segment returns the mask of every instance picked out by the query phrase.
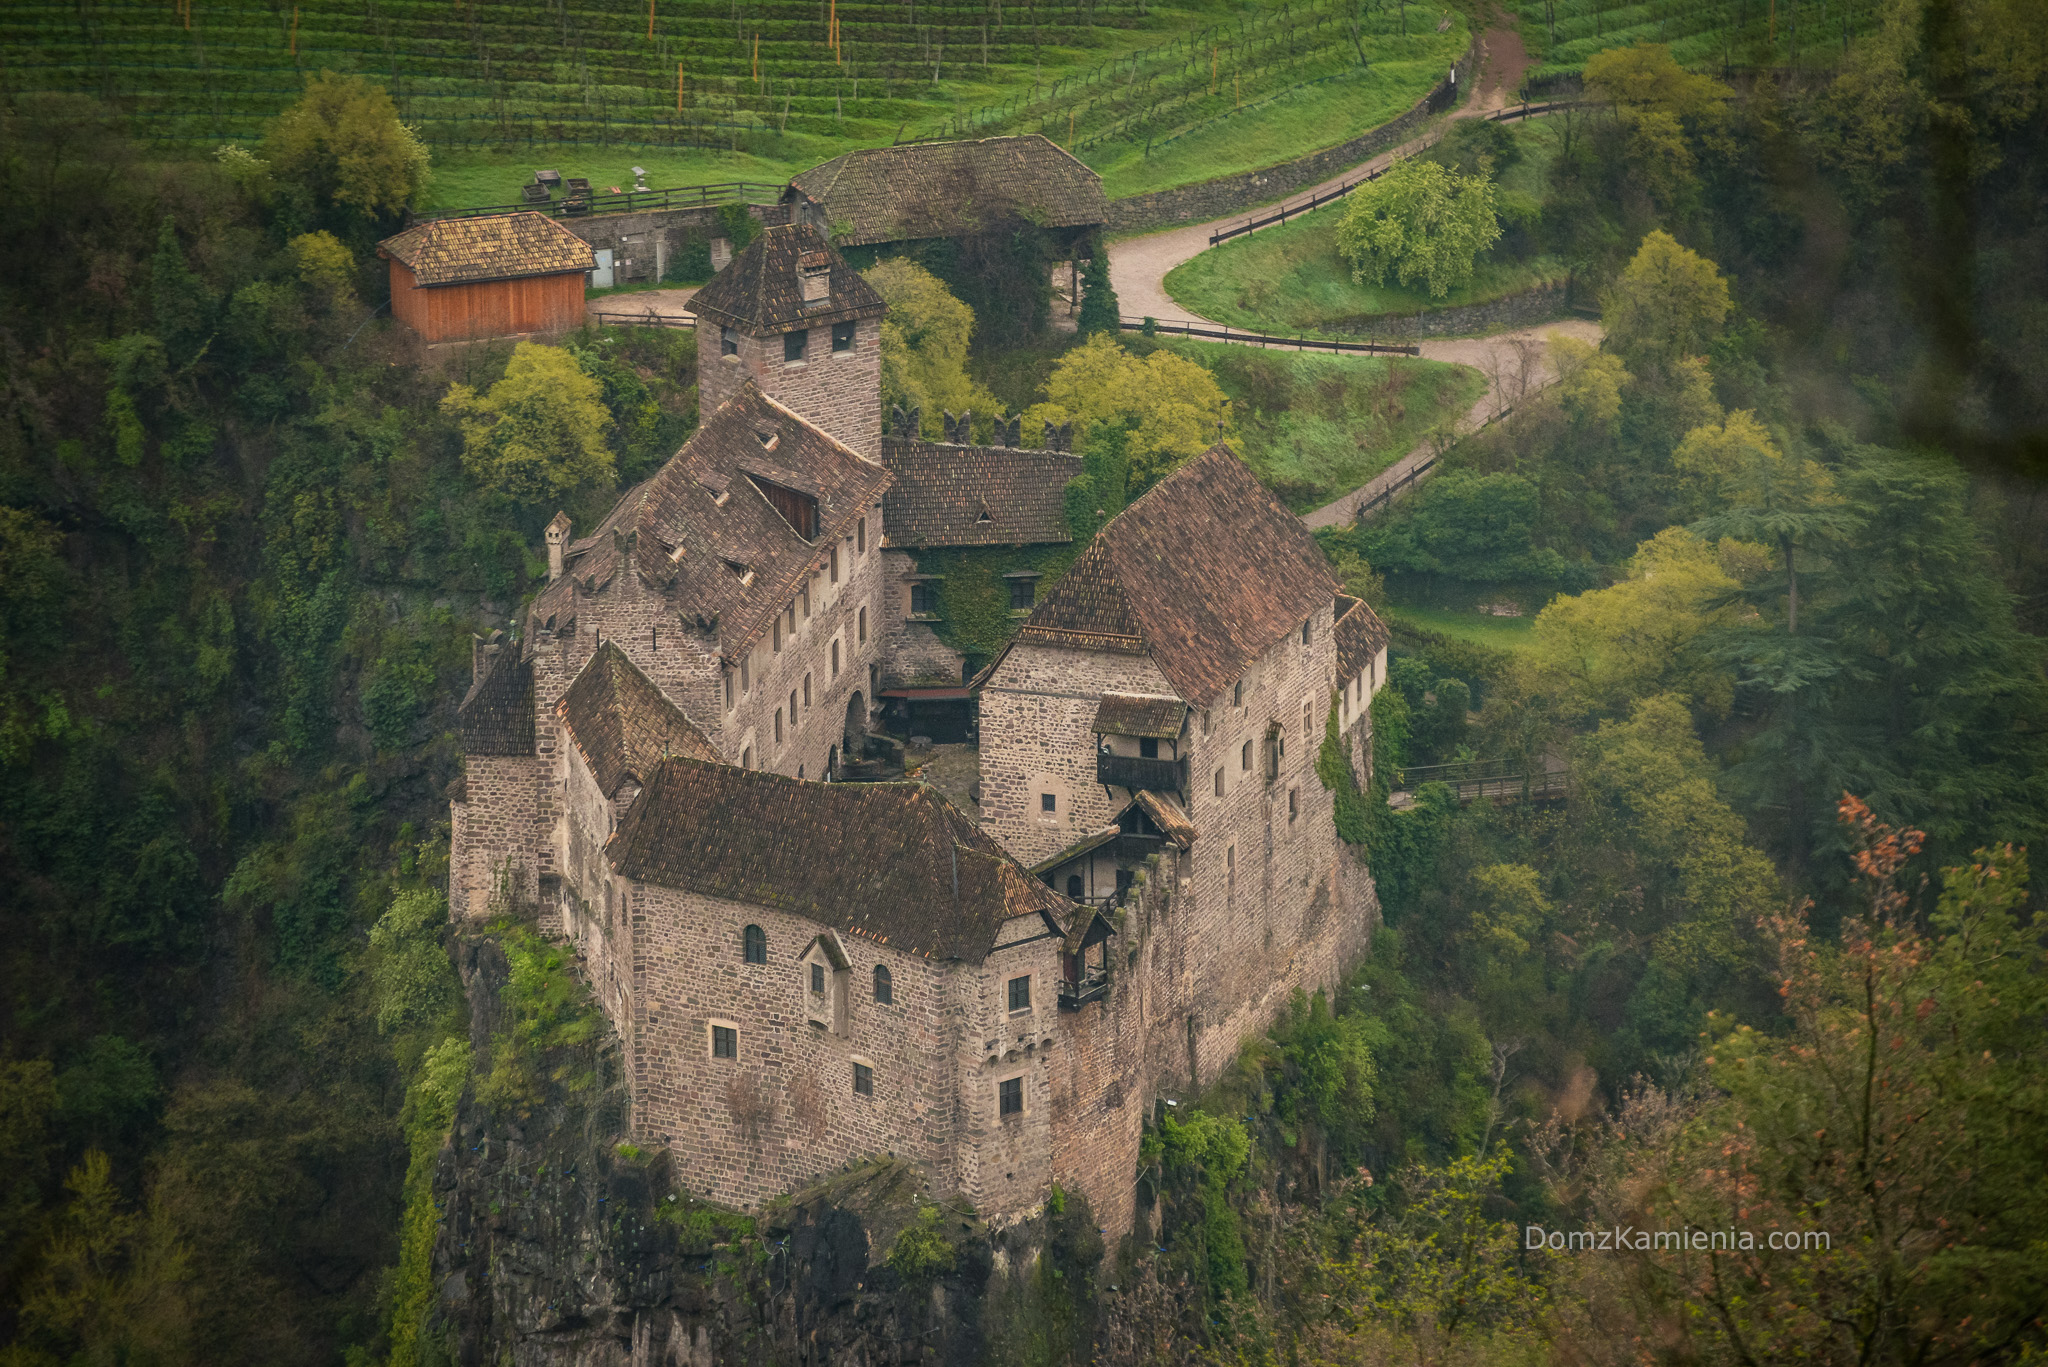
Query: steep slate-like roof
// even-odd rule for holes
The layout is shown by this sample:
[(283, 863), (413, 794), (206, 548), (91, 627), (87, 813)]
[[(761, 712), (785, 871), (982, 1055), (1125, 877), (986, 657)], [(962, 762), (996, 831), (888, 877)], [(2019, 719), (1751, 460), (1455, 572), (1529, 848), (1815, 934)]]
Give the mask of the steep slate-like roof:
[(840, 244), (849, 246), (956, 235), (973, 231), (991, 220), (1017, 212), (1051, 228), (1105, 224), (1109, 211), (1099, 175), (1040, 134), (966, 141), (911, 144), (850, 152), (796, 176), (791, 185), (812, 201)]
[(1092, 728), (1093, 733), (1164, 739), (1178, 738), (1188, 710), (1186, 704), (1179, 698), (1105, 692), (1101, 697)]
[(1361, 600), (1340, 594), (1335, 597), (1337, 676), (1340, 682), (1347, 681), (1360, 674), (1377, 654), (1388, 646), (1390, 639), (1389, 629), (1372, 608)]
[(607, 844), (608, 855), (620, 875), (659, 885), (785, 911), (852, 935), (929, 958), (977, 961), (992, 947), (1004, 921), (1039, 912), (1061, 927), (1074, 905), (1033, 879), (936, 790), (921, 784), (826, 784), (684, 759), (662, 762)]
[(1225, 445), (1217, 444), (1170, 475), (1107, 524), (1026, 621), (1015, 642), (1149, 654), (1183, 700), (1198, 704), (1214, 697), (1241, 675), (1245, 667), (1335, 596), (1336, 585), (1320, 549), (1306, 529)]
[[(810, 225), (801, 223), (767, 228), (720, 273), (685, 303), (685, 309), (701, 318), (754, 335), (881, 315), (888, 307), (879, 294)], [(807, 304), (802, 297), (801, 262), (821, 252), (829, 259), (829, 292), (824, 299)]]
[(684, 713), (609, 640), (600, 645), (557, 704), (557, 711), (607, 799), (614, 796), (629, 777), (642, 782), (665, 757), (678, 756), (718, 763), (721, 756)]
[(469, 756), (529, 756), (535, 754), (535, 685), (531, 661), (521, 659), (517, 648), (502, 647), (482, 657), (484, 662), (456, 712), (463, 753)]
[(884, 501), (888, 544), (911, 548), (954, 546), (1064, 543), (1073, 540), (1064, 511), (1065, 486), (1082, 472), (1082, 457), (1052, 451), (943, 445), (884, 437), (882, 458), (895, 479)]
[[(891, 477), (885, 468), (840, 443), (765, 395), (750, 381), (712, 415), (656, 474), (626, 494), (592, 535), (565, 549), (565, 573), (536, 598), (529, 618), (539, 630), (559, 630), (575, 617), (576, 594), (606, 592), (622, 572), (636, 573), (681, 621), (716, 628), (723, 657), (734, 662), (827, 560), (831, 547), (878, 503)], [(806, 542), (749, 475), (798, 491), (818, 501), (818, 533)]]
[(530, 212), (459, 219), (439, 219), (420, 223), (378, 244), (379, 252), (411, 268), (417, 285), (430, 286), (587, 271), (595, 267), (595, 256), (588, 244), (545, 215)]
[(1134, 804), (1143, 810), (1168, 838), (1184, 850), (1190, 849), (1198, 834), (1195, 824), (1177, 799), (1171, 795), (1139, 789), (1134, 795)]

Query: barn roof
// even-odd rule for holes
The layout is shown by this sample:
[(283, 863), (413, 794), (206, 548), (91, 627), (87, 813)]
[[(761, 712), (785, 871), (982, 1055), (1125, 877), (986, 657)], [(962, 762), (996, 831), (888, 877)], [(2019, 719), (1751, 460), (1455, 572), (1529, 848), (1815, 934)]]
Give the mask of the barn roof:
[(1065, 486), (1082, 473), (1082, 457), (1054, 451), (943, 445), (884, 436), (882, 456), (894, 479), (885, 499), (885, 520), (889, 545), (912, 548), (1066, 543), (1074, 539), (1065, 517)]
[(542, 214), (529, 212), (421, 222), (378, 244), (379, 253), (407, 265), (419, 286), (431, 286), (587, 271), (596, 266), (592, 248), (560, 224)]
[[(684, 305), (685, 309), (705, 319), (755, 335), (884, 314), (888, 306), (881, 297), (808, 223), (769, 227)], [(828, 290), (822, 298), (806, 303), (801, 282), (806, 266), (824, 266), (828, 272)]]
[[(841, 538), (854, 536), (856, 520), (872, 513), (891, 477), (884, 467), (843, 445), (747, 382), (709, 417), (658, 473), (626, 493), (593, 534), (566, 547), (564, 573), (537, 596), (530, 610), (530, 641), (544, 631), (560, 631), (576, 618), (578, 595), (607, 593), (624, 573), (636, 574), (644, 589), (660, 596), (663, 612), (717, 632), (724, 659), (735, 662), (828, 558)], [(807, 538), (770, 499), (815, 509), (815, 525)]]
[(990, 950), (1003, 923), (1018, 915), (1045, 914), (1057, 930), (1072, 912), (1073, 904), (1027, 875), (997, 844), (934, 789), (922, 784), (827, 784), (685, 759), (662, 761), (606, 846), (609, 858), (621, 876), (791, 913), (857, 937), (930, 958), (978, 961)]
[(1017, 213), (1049, 228), (1092, 226), (1107, 222), (1108, 209), (1099, 174), (1040, 134), (965, 141), (920, 143), (850, 152), (796, 176), (791, 185), (814, 203), (836, 242), (849, 246), (957, 235), (973, 231), (994, 219)]
[(602, 642), (555, 708), (606, 797), (614, 797), (628, 777), (643, 783), (661, 761), (673, 755), (716, 762), (721, 757), (687, 716), (611, 641)]
[(1224, 444), (1215, 445), (1168, 476), (1107, 524), (1039, 604), (1013, 641), (1084, 649), (1149, 654), (1181, 698), (1197, 704), (1212, 698), (1242, 675), (1245, 667), (1333, 598), (1336, 587), (1323, 554), (1307, 530)]

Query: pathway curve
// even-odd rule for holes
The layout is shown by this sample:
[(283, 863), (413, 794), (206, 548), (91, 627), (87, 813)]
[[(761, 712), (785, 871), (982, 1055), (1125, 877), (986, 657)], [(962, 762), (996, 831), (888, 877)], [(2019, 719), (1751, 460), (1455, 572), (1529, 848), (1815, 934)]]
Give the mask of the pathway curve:
[[(1422, 340), (1418, 345), (1423, 358), (1472, 366), (1485, 376), (1488, 388), (1456, 424), (1460, 434), (1478, 429), (1555, 379), (1541, 340), (1557, 332), (1595, 343), (1602, 334), (1596, 322), (1576, 319), (1480, 337)], [(1244, 220), (1242, 213), (1207, 222), (1116, 241), (1109, 245), (1110, 278), (1124, 316), (1223, 325), (1192, 314), (1172, 300), (1163, 286), (1166, 273), (1208, 248), (1211, 235)], [(1417, 137), (1282, 201), (1290, 206), (1310, 204), (1312, 198), (1426, 148), (1442, 137), (1452, 121), (1485, 116), (1507, 107), (1529, 64), (1519, 34), (1511, 28), (1493, 27), (1483, 33), (1480, 87), (1472, 99)], [(1355, 518), (1358, 505), (1400, 484), (1429, 457), (1431, 445), (1424, 443), (1364, 486), (1303, 517), (1310, 527), (1337, 525)]]

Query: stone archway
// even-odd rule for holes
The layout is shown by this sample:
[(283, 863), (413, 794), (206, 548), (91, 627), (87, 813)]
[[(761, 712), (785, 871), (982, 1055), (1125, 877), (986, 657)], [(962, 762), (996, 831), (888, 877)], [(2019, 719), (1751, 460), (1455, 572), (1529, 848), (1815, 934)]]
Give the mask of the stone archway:
[(849, 699), (843, 729), (843, 752), (848, 764), (865, 758), (869, 719), (866, 699), (861, 691), (855, 690)]

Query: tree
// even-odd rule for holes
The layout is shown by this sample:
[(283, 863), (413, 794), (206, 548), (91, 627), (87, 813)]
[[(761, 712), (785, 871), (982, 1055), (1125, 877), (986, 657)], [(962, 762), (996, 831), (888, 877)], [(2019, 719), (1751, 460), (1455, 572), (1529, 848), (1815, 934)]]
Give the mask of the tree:
[(935, 275), (909, 259), (891, 258), (862, 273), (890, 307), (881, 324), (882, 354), (882, 391), (884, 403), (922, 409), (922, 430), (933, 437), (941, 433), (943, 412), (978, 411), (994, 414), (1001, 405), (992, 393), (969, 377), (966, 366), (975, 319), (972, 309), (955, 297)]
[(523, 341), (516, 346), (503, 377), (483, 396), (465, 384), (453, 384), (441, 402), (442, 411), (461, 420), (464, 468), (486, 491), (502, 494), (521, 504), (539, 504), (590, 488), (609, 488), (614, 478), (614, 458), (604, 436), (611, 420), (603, 405), (601, 388), (565, 350)]
[(1630, 173), (1651, 198), (1668, 210), (1689, 198), (1696, 186), (1693, 153), (1686, 136), (1686, 125), (1725, 119), (1725, 102), (1733, 92), (1716, 80), (1689, 72), (1677, 64), (1666, 45), (1641, 43), (1632, 47), (1608, 49), (1589, 58), (1583, 74), (1588, 91), (1609, 102), (1626, 134), (1626, 157)]
[(1724, 716), (1732, 703), (1735, 678), (1730, 667), (1703, 648), (1715, 633), (1738, 628), (1740, 606), (1730, 602), (1740, 585), (1724, 571), (1712, 547), (1684, 528), (1669, 528), (1641, 546), (1627, 566), (1627, 578), (1610, 587), (1552, 600), (1536, 618), (1534, 660), (1553, 705), (1567, 719), (1624, 715), (1637, 700), (1658, 693), (1677, 693), (1705, 711)]
[(1228, 400), (1207, 368), (1169, 350), (1159, 349), (1142, 358), (1132, 354), (1112, 335), (1097, 333), (1061, 356), (1046, 384), (1046, 400), (1026, 411), (1028, 421), (1076, 422), (1081, 438), (1106, 423), (1129, 426), (1130, 495), (1134, 496), (1189, 458), (1230, 435)]
[(190, 1277), (189, 1254), (164, 1211), (154, 1205), (141, 1215), (125, 1209), (106, 1154), (91, 1148), (64, 1183), (71, 1198), (22, 1293), (20, 1316), (26, 1342), (58, 1352), (70, 1361), (151, 1364), (184, 1361), (192, 1323), (183, 1288)]
[(1689, 431), (1672, 453), (1672, 462), (1695, 513), (1704, 512), (1744, 481), (1747, 471), (1783, 458), (1770, 434), (1749, 410), (1737, 410), (1727, 414), (1722, 422), (1702, 425)]
[(392, 217), (412, 203), (428, 182), (430, 154), (415, 132), (402, 123), (387, 92), (361, 77), (324, 72), (308, 84), (305, 94), (272, 122), (263, 146), (274, 177), (305, 192), (316, 210), (337, 209), (371, 221)]
[[(1624, 1174), (1644, 1198), (1629, 1215), (1639, 1227), (1731, 1230), (1754, 1236), (1733, 1246), (1638, 1257), (1640, 1274), (1671, 1300), (1694, 1306), (1685, 1358), (1702, 1362), (1925, 1363), (1935, 1367), (2032, 1358), (2042, 1352), (2041, 1288), (2048, 1285), (2048, 1187), (2041, 1182), (2042, 1116), (2048, 1113), (2048, 963), (2038, 921), (2026, 912), (2027, 859), (2011, 846), (1994, 846), (1943, 872), (1935, 906), (1920, 908), (1905, 869), (1922, 847), (1921, 833), (1880, 824), (1862, 802), (1844, 795), (1839, 819), (1855, 845), (1855, 912), (1843, 922), (1839, 946), (1823, 943), (1800, 908), (1766, 919), (1786, 1016), (1781, 1028), (1762, 1030), (1720, 1017), (1709, 1025), (1707, 1066), (1719, 1100), (1676, 1135), (1669, 1171)], [(1789, 1253), (1768, 1247), (1769, 1234), (1822, 1235), (1826, 1243)]]
[(1733, 307), (1728, 286), (1712, 263), (1657, 229), (1645, 236), (1636, 254), (1603, 299), (1604, 344), (1640, 374), (1645, 368), (1668, 371), (1684, 358), (1703, 355)]
[(1082, 273), (1083, 292), (1077, 330), (1084, 334), (1107, 332), (1114, 335), (1121, 331), (1121, 316), (1119, 304), (1111, 283), (1106, 250), (1097, 247)]
[(1622, 393), (1631, 378), (1620, 358), (1561, 332), (1547, 338), (1551, 363), (1557, 374), (1556, 392), (1560, 402), (1574, 421), (1590, 432), (1611, 436), (1621, 409)]
[(354, 295), (355, 260), (345, 245), (330, 232), (317, 231), (293, 237), (288, 245), (300, 280), (317, 296), (338, 304), (352, 302)]
[(1797, 553), (1802, 545), (1848, 533), (1856, 519), (1835, 492), (1833, 478), (1815, 461), (1783, 456), (1752, 416), (1740, 410), (1719, 427), (1695, 428), (1674, 453), (1674, 462), (1687, 477), (1712, 480), (1723, 510), (1699, 521), (1694, 528), (1701, 536), (1762, 542), (1779, 550), (1785, 577), (1786, 633), (1798, 633), (1799, 587)]
[(1424, 283), (1432, 297), (1440, 298), (1471, 279), (1476, 257), (1502, 235), (1495, 211), (1495, 192), (1489, 174), (1464, 176), (1432, 160), (1412, 158), (1398, 163), (1381, 178), (1354, 191), (1337, 232), (1337, 245), (1359, 282), (1382, 283), (1391, 273), (1404, 284)]

